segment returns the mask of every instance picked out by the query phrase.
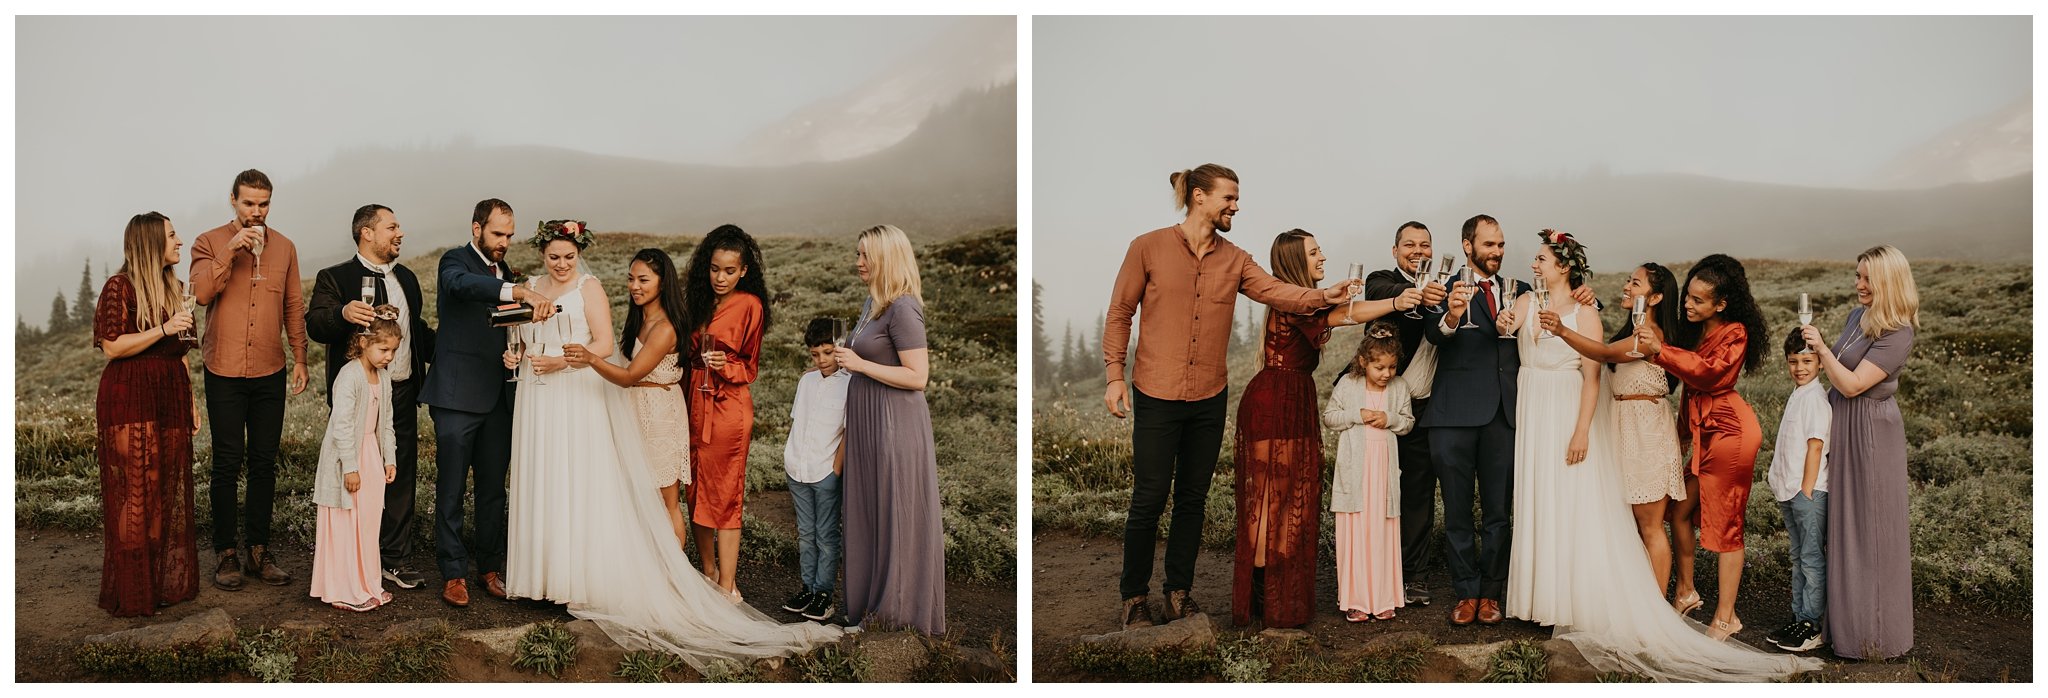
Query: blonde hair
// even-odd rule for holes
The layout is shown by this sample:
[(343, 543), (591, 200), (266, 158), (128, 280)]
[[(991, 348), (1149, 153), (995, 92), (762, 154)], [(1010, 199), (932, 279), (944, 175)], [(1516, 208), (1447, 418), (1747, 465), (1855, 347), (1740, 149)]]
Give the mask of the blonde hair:
[(1918, 307), (1919, 301), (1916, 287), (1907, 258), (1901, 251), (1891, 245), (1882, 245), (1866, 250), (1856, 258), (1862, 267), (1873, 299), (1861, 318), (1861, 329), (1865, 336), (1872, 339), (1905, 326), (1919, 327)]
[(862, 231), (857, 237), (857, 245), (863, 246), (870, 272), (869, 291), (874, 301), (869, 318), (878, 318), (893, 301), (907, 295), (922, 303), (920, 276), (912, 247), (905, 233), (895, 226), (883, 224)]
[(127, 277), (135, 293), (135, 331), (146, 331), (160, 326), (181, 309), (184, 284), (175, 276), (175, 265), (165, 263), (168, 218), (162, 214), (154, 211), (132, 216), (124, 231), (123, 264), (118, 273)]

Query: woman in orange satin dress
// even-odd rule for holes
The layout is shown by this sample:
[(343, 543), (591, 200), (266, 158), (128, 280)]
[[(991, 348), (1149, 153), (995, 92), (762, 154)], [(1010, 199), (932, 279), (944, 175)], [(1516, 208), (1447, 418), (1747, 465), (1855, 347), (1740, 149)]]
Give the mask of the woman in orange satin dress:
[(760, 349), (769, 318), (760, 249), (756, 241), (738, 227), (728, 224), (713, 230), (696, 249), (684, 282), (688, 318), (709, 318), (688, 336), (692, 374), (688, 378), (688, 412), (691, 425), (691, 459), (695, 477), (689, 490), (692, 530), (702, 569), (736, 604), (742, 601), (736, 582), (745, 477), (753, 423), (753, 407), (750, 386), (758, 374)]
[[(1743, 566), (1745, 513), (1763, 432), (1752, 408), (1734, 389), (1742, 372), (1759, 369), (1768, 344), (1750, 338), (1767, 336), (1766, 326), (1753, 298), (1741, 263), (1726, 255), (1716, 254), (1704, 258), (1691, 269), (1682, 291), (1684, 315), (1671, 345), (1666, 345), (1660, 329), (1647, 322), (1638, 329), (1642, 353), (1685, 385), (1679, 421), (1681, 440), (1690, 444), (1691, 453), (1687, 476), (1688, 498), (1697, 502), (1698, 544), (1719, 554), (1719, 579), (1716, 608), (1709, 635), (1722, 640), (1743, 628), (1734, 611)], [(1701, 604), (1696, 592), (1673, 602), (1679, 613), (1690, 612)], [(1689, 558), (1695, 553), (1688, 549), (1673, 552)], [(1691, 526), (1692, 521), (1674, 521), (1675, 526)]]

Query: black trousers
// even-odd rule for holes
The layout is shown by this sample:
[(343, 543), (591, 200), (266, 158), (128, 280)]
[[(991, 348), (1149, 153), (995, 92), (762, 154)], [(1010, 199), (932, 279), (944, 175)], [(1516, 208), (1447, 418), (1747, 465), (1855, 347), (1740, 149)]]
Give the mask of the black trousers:
[[(480, 572), (504, 572), (507, 546), (507, 504), (506, 477), (509, 464), (512, 418), (509, 390), (491, 413), (475, 413), (429, 406), (437, 434), (437, 472), (435, 518), (437, 565), (444, 581), (466, 578), (472, 555)], [(472, 472), (475, 480), (476, 527), (474, 551), (463, 543), (464, 493)]]
[(416, 503), (418, 452), (418, 397), (423, 381), (416, 376), (393, 384), (393, 428), (396, 441), (396, 478), (386, 487), (379, 539), (381, 565), (386, 568), (400, 567), (402, 561), (413, 554), (417, 522)]
[(1228, 391), (1195, 402), (1158, 399), (1133, 389), (1133, 489), (1126, 525), (1120, 594), (1122, 599), (1148, 594), (1158, 534), (1158, 521), (1170, 496), (1174, 505), (1168, 533), (1163, 592), (1191, 589), (1204, 524), (1206, 500), (1220, 451), (1225, 424)]
[[(285, 413), (287, 384), (283, 369), (266, 377), (232, 378), (205, 372), (206, 401), (213, 453), (209, 491), (213, 548), (217, 551), (237, 548), (237, 518), (242, 518), (242, 541), (249, 546), (268, 546), (273, 518), (277, 462)], [(237, 487), (247, 466), (246, 502), (238, 502)]]
[[(1429, 548), (1434, 542), (1434, 522), (1437, 497), (1437, 479), (1430, 449), (1427, 429), (1416, 428), (1398, 438), (1401, 497), (1400, 508), (1403, 579), (1410, 582), (1418, 580), (1424, 568)], [(1427, 398), (1413, 401), (1413, 414), (1422, 414), (1427, 404)]]
[[(1490, 423), (1477, 427), (1434, 427), (1429, 430), (1429, 441), (1444, 500), (1448, 566), (1458, 600), (1479, 598), (1503, 600), (1510, 558), (1514, 434), (1504, 410), (1498, 410)], [(1480, 504), (1481, 519), (1475, 528), (1472, 506), (1475, 493)]]

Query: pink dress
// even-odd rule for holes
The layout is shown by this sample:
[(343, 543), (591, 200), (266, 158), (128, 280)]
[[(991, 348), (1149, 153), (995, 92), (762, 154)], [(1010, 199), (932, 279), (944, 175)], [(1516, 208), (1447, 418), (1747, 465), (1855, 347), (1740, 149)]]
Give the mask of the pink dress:
[[(1340, 611), (1361, 610), (1375, 615), (1404, 605), (1399, 518), (1387, 511), (1387, 442), (1395, 437), (1386, 429), (1359, 424), (1353, 428), (1364, 430), (1363, 507), (1359, 512), (1335, 512), (1336, 557), (1339, 607)], [(1386, 410), (1386, 392), (1367, 390), (1364, 409)]]
[(316, 548), (311, 577), (311, 595), (327, 603), (343, 603), (358, 606), (379, 606), (390, 601), (393, 596), (382, 588), (379, 546), (380, 523), (386, 486), (380, 446), (376, 436), (379, 403), (376, 389), (366, 390), (365, 413), (360, 422), (364, 429), (358, 459), (359, 488), (352, 495), (352, 509), (317, 506)]

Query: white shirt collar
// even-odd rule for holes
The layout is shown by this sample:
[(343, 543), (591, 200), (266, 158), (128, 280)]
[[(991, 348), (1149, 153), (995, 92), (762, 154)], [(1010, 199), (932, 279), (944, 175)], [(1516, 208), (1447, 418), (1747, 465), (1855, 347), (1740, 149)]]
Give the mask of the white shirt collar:
[(479, 256), (480, 260), (484, 262), (489, 267), (495, 269), (497, 265), (479, 248), (473, 242), (469, 246), (475, 254)]
[(395, 263), (379, 265), (370, 261), (359, 252), (356, 256), (357, 261), (365, 267), (373, 271), (386, 275), (390, 274)]

